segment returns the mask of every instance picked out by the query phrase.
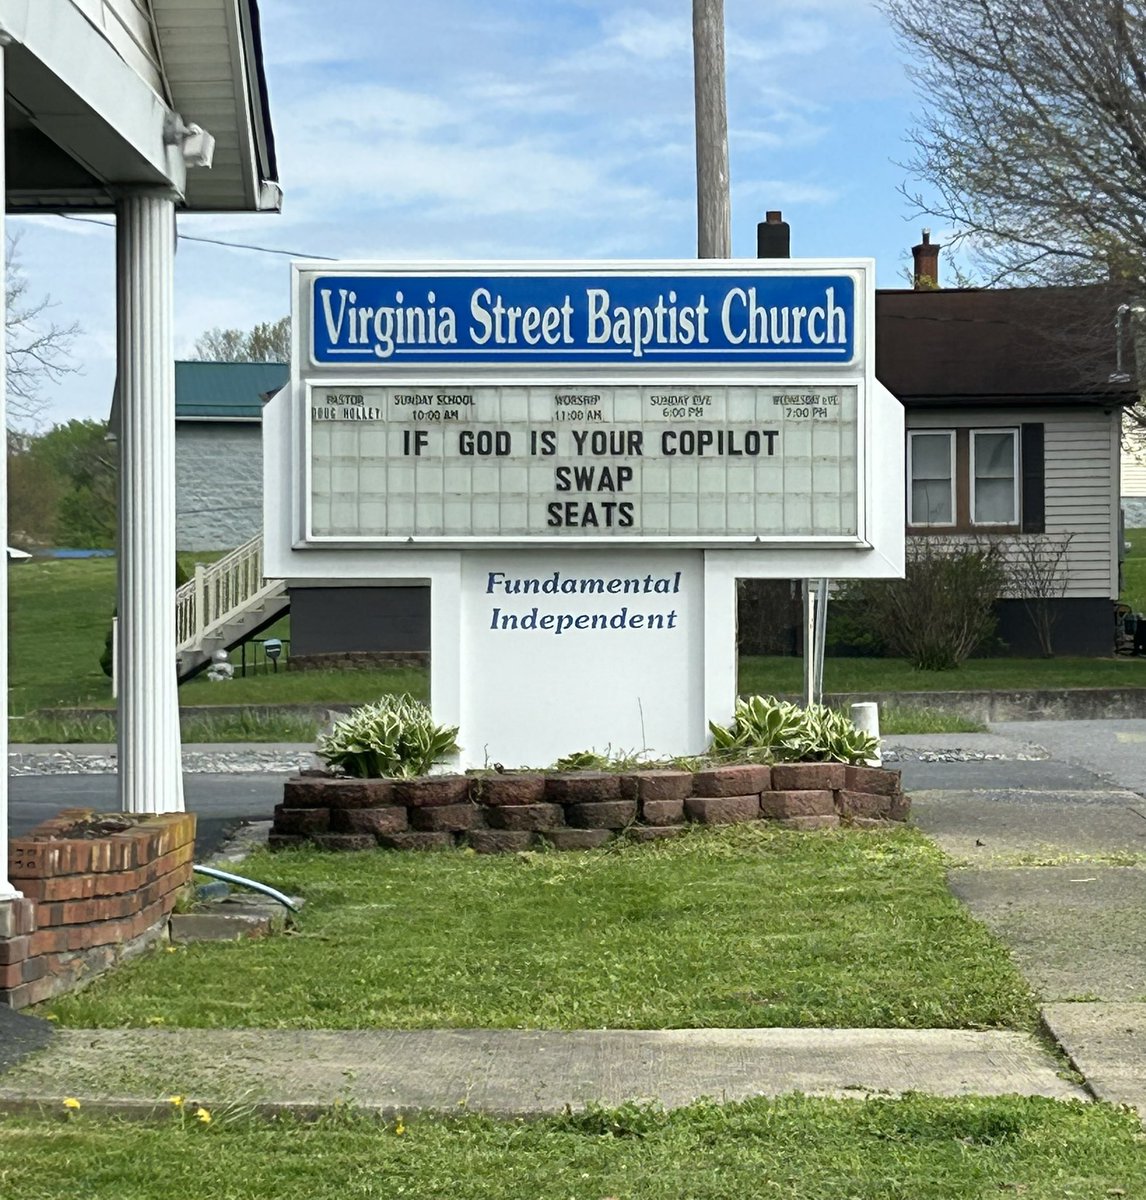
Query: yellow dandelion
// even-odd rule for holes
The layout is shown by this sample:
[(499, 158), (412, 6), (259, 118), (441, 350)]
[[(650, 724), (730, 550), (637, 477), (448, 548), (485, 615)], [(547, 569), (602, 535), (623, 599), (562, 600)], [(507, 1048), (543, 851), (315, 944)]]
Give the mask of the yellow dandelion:
[(79, 1099), (75, 1097), (66, 1097), (63, 1101), (63, 1106), (70, 1111), (75, 1111), (81, 1109), (81, 1103)]
[(394, 1131), (397, 1136), (402, 1136), (406, 1131), (402, 1116), (398, 1116)]
[(168, 1102), (175, 1108), (182, 1108), (184, 1104), (184, 1097), (180, 1095), (173, 1095), (168, 1097)]
[(209, 1110), (203, 1107), (198, 1107), (195, 1113), (195, 1118), (205, 1125), (210, 1124), (212, 1120)]

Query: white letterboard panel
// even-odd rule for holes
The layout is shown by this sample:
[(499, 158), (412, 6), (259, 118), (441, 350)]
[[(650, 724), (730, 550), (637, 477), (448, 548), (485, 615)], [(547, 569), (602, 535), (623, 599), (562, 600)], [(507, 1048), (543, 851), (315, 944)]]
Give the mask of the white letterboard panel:
[(315, 542), (443, 543), (473, 540), (596, 539), (676, 541), (803, 539), (856, 539), (859, 535), (860, 384), (654, 385), (591, 383), (512, 385), (479, 380), (426, 386), (315, 382), (306, 389), (308, 540)]

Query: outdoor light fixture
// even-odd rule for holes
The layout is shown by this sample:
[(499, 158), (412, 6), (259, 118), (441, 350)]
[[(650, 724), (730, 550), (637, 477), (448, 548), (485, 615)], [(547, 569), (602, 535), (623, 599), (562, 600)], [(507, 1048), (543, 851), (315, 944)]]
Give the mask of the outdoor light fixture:
[(200, 167), (209, 169), (212, 165), (216, 138), (197, 124), (185, 124), (182, 116), (176, 113), (169, 117), (163, 140), (168, 145), (180, 147), (184, 163), (188, 168)]

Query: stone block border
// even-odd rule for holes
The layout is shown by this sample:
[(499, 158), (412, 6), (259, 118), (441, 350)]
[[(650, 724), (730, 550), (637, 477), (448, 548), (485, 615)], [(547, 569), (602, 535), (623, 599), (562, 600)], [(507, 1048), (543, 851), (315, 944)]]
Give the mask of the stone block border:
[(312, 843), (329, 850), (395, 849), (422, 850), (467, 846), (480, 853), (513, 852), (544, 844), (556, 849), (584, 849), (599, 846), (622, 834), (643, 842), (674, 836), (694, 825), (766, 820), (797, 830), (849, 826), (868, 828), (908, 820), (911, 799), (902, 793), (900, 771), (829, 763), (803, 763), (768, 766), (738, 764), (688, 771), (508, 773), (435, 776), (413, 781), (353, 780), (314, 771), (286, 782), (268, 843), (273, 850)]
[[(21, 837), (11, 839), (9, 846), (9, 879), (24, 898), (0, 902), (0, 1003), (17, 1009), (74, 989), (165, 935), (177, 891), (191, 879), (194, 847), (195, 816), (185, 813), (97, 818), (92, 809), (68, 809)], [(96, 822), (107, 822), (112, 828), (101, 830)]]

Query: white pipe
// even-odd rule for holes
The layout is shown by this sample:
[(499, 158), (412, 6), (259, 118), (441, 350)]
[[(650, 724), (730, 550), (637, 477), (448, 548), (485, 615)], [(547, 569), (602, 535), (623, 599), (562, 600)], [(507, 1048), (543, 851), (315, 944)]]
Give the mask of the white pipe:
[(193, 872), (202, 874), (264, 894), (282, 904), (292, 911), (298, 911), (298, 906), (287, 896), (268, 885), (214, 868), (195, 864), (192, 868)]
[(882, 754), (880, 742), (879, 712), (877, 702), (860, 702), (851, 705), (851, 718), (853, 723), (860, 732), (869, 734), (876, 739), (876, 748), (874, 756), (866, 761), (868, 766), (882, 766)]
[(815, 701), (815, 652), (816, 634), (815, 611), (815, 595), (811, 579), (803, 579), (802, 584), (803, 612), (804, 629), (803, 634), (803, 701), (805, 708), (810, 707)]
[(818, 580), (815, 594), (814, 645), (814, 654), (813, 699), (815, 704), (823, 704), (823, 679), (826, 651), (826, 633), (827, 609), (829, 594), (829, 579), (823, 578)]

